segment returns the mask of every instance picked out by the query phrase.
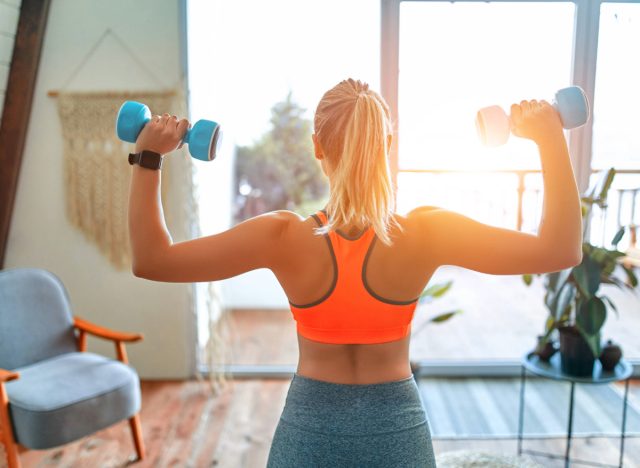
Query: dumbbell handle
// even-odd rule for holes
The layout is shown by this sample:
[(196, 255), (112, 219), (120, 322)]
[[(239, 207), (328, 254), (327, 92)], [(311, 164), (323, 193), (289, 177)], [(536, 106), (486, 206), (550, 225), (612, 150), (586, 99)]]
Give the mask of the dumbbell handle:
[[(189, 145), (189, 151), (193, 157), (205, 161), (213, 160), (221, 143), (222, 134), (219, 125), (213, 121), (203, 119), (196, 122), (192, 128), (188, 129), (181, 143)], [(144, 104), (133, 101), (126, 101), (121, 107), (116, 120), (116, 129), (117, 135), (120, 139), (131, 143), (135, 143), (139, 134), (144, 127), (151, 119), (151, 113), (149, 108)]]

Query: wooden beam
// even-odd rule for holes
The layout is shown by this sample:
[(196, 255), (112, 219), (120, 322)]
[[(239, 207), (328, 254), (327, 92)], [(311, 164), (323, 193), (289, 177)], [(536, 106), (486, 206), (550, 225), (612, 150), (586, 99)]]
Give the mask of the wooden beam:
[(0, 269), (3, 267), (16, 190), (30, 115), (33, 95), (49, 9), (50, 0), (22, 0), (20, 14), (6, 92), (4, 107), (0, 129)]

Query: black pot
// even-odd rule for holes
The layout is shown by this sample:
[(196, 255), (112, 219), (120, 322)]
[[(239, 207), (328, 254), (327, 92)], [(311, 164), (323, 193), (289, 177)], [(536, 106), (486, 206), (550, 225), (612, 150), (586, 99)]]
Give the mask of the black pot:
[(549, 339), (544, 345), (540, 346), (540, 342), (542, 341), (543, 335), (538, 335), (538, 342), (537, 346), (534, 351), (534, 354), (538, 355), (542, 361), (548, 362), (552, 355), (558, 351), (558, 346), (556, 342)]
[(560, 339), (561, 371), (565, 373), (574, 376), (588, 376), (592, 375), (595, 361), (595, 357), (586, 341), (575, 326), (564, 326), (558, 328)]
[(622, 356), (622, 350), (619, 345), (615, 344), (609, 339), (606, 343), (599, 358), (602, 365), (603, 370), (608, 371), (612, 371), (620, 360)]

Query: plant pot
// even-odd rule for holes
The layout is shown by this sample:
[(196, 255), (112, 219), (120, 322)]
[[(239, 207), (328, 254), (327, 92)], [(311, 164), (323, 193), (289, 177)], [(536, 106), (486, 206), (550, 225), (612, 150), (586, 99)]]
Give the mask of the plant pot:
[(560, 339), (561, 371), (565, 373), (574, 376), (592, 376), (595, 358), (589, 346), (575, 326), (563, 326), (558, 328)]
[(608, 371), (612, 371), (620, 360), (622, 356), (622, 350), (619, 345), (615, 344), (609, 339), (606, 343), (599, 358), (602, 365), (603, 370)]
[(558, 351), (558, 346), (556, 341), (548, 340), (545, 344), (541, 346), (541, 342), (544, 335), (537, 335), (538, 342), (533, 354), (537, 354), (542, 361), (548, 362), (552, 355)]

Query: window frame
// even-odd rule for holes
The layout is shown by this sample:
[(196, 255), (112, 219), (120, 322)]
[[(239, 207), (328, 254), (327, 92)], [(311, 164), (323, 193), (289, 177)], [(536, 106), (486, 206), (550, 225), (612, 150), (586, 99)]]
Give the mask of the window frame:
[[(390, 165), (394, 188), (394, 197), (397, 193), (397, 177), (399, 172), (421, 172), (421, 170), (409, 168), (399, 169), (398, 150), (398, 130), (400, 123), (398, 110), (400, 9), (401, 2), (441, 2), (447, 0), (380, 0), (381, 16), (380, 75), (381, 93), (389, 105), (393, 123), (393, 138), (390, 157)], [(571, 72), (571, 83), (583, 88), (593, 110), (601, 3), (640, 3), (640, 0), (572, 0), (575, 6)], [(496, 360), (475, 362), (461, 361), (434, 362), (430, 361), (413, 361), (416, 368), (416, 376), (472, 376), (476, 377), (517, 376), (520, 369), (519, 362), (511, 360)], [(572, 164), (580, 193), (584, 193), (588, 189), (591, 173), (593, 126), (593, 118), (581, 128), (570, 131), (568, 137), (568, 145)], [(489, 0), (496, 2), (504, 1), (515, 2), (558, 2), (567, 0)], [(486, 2), (486, 0), (454, 0), (466, 2)], [(631, 359), (632, 364), (638, 366), (638, 359)]]
[[(390, 165), (394, 188), (397, 194), (397, 178), (399, 172), (416, 172), (418, 169), (408, 168), (400, 169), (398, 154), (398, 131), (400, 124), (400, 118), (398, 110), (400, 10), (400, 3), (405, 2), (440, 2), (444, 0), (380, 0), (381, 20), (380, 73), (381, 93), (389, 105), (393, 121), (393, 139), (390, 157)], [(575, 6), (571, 72), (571, 83), (582, 87), (590, 103), (594, 103), (595, 83), (600, 15), (600, 5), (604, 3), (640, 3), (640, 0), (490, 0), (496, 2), (561, 2), (572, 1)], [(593, 118), (585, 125), (568, 133), (568, 143), (570, 155), (579, 190), (582, 194), (588, 188), (591, 171), (593, 128)], [(459, 0), (465, 2), (484, 2), (487, 0)]]

